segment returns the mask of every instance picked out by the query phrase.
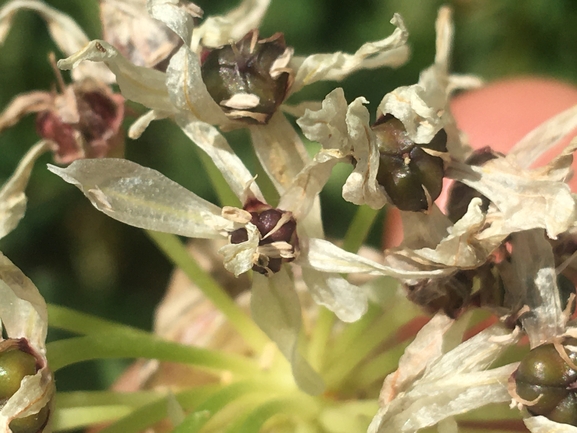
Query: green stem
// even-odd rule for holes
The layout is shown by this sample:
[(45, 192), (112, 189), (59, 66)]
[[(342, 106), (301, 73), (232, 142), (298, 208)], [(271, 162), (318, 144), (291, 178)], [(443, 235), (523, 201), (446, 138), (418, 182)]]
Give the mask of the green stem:
[(148, 335), (147, 332), (122, 324), (115, 322), (106, 320), (101, 318), (64, 307), (52, 304), (48, 304), (49, 326), (55, 328), (66, 330), (74, 333), (90, 335), (102, 333), (121, 332), (143, 334)]
[[(163, 419), (167, 416), (168, 402), (168, 396), (160, 400), (141, 407), (130, 414), (120, 419), (113, 424), (108, 426), (100, 431), (100, 433), (135, 433), (143, 431), (147, 428)], [(179, 404), (186, 410), (196, 406), (207, 398), (216, 391), (217, 387), (215, 384), (202, 387), (197, 387), (177, 394), (176, 398)]]
[(157, 391), (115, 392), (117, 391), (75, 391), (71, 392), (59, 392), (56, 401), (56, 410), (80, 407), (116, 405), (120, 405), (134, 407), (138, 407), (156, 400), (164, 396)]
[(397, 345), (393, 348), (377, 356), (365, 365), (354, 376), (354, 385), (355, 389), (366, 389), (377, 381), (382, 382), (385, 376), (396, 369), (398, 366), (399, 360), (403, 353), (409, 342), (405, 342)]
[(154, 242), (175, 265), (184, 271), (187, 276), (220, 311), (224, 314), (230, 323), (244, 339), (247, 344), (257, 352), (261, 351), (269, 340), (267, 336), (237, 304), (233, 300), (214, 278), (199, 265), (187, 251), (183, 243), (179, 240), (177, 236), (165, 233), (147, 231), (147, 233)]
[(385, 311), (377, 320), (374, 320), (370, 327), (367, 328), (362, 337), (353, 342), (349, 347), (347, 351), (347, 356), (337, 359), (333, 359), (333, 363), (329, 367), (324, 377), (327, 385), (327, 389), (338, 389), (339, 385), (343, 382), (356, 366), (391, 335), (397, 328), (394, 323)]
[(96, 359), (125, 358), (143, 358), (191, 364), (205, 369), (212, 370), (228, 371), (245, 375), (251, 375), (256, 373), (258, 369), (255, 363), (248, 359), (243, 357), (180, 344), (163, 340), (153, 335), (119, 332), (76, 337), (52, 342), (47, 345), (47, 354), (48, 362), (52, 370), (56, 371), (66, 366), (79, 362)]
[(381, 211), (373, 209), (366, 205), (363, 205), (358, 207), (356, 212), (344, 238), (343, 249), (350, 252), (357, 252), (365, 241), (378, 214)]
[(56, 409), (53, 416), (51, 416), (51, 420), (52, 431), (67, 431), (77, 429), (82, 429), (90, 426), (96, 424), (113, 421), (129, 414), (132, 410), (129, 406), (123, 405), (107, 405), (103, 406), (77, 407), (61, 409)]
[(222, 389), (210, 396), (207, 400), (196, 407), (193, 413), (190, 414), (178, 427), (174, 429), (173, 433), (197, 433), (203, 426), (207, 422), (223, 408), (234, 401), (242, 397), (244, 402), (248, 394), (260, 392), (261, 393), (265, 392), (269, 395), (274, 393), (275, 389), (274, 385), (261, 382), (249, 381), (245, 381), (232, 384)]
[[(330, 337), (336, 317), (332, 312), (324, 308), (320, 308), (318, 317), (311, 338), (309, 345), (309, 356), (313, 367), (321, 369), (323, 365), (328, 341)], [(379, 212), (365, 205), (358, 207), (355, 215), (346, 233), (343, 244), (343, 249), (350, 252), (356, 252), (363, 244)]]
[(239, 199), (230, 188), (219, 169), (216, 166), (211, 158), (202, 150), (198, 149), (197, 153), (203, 165), (212, 184), (221, 205), (221, 207), (226, 206), (240, 207), (242, 205)]
[(309, 417), (317, 417), (319, 406), (314, 399), (305, 399), (300, 395), (296, 397), (286, 397), (267, 401), (257, 407), (245, 417), (241, 418), (242, 422), (231, 425), (226, 432), (258, 433), (266, 421), (278, 414), (296, 415), (300, 418)]

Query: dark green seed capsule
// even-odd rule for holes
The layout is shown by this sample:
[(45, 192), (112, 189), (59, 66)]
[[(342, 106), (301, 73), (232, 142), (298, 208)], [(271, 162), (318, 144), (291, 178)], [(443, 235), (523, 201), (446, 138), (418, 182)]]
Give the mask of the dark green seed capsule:
[[(289, 71), (271, 73), (271, 67), (285, 54), (286, 46), (283, 35), (278, 33), (267, 39), (258, 40), (258, 31), (253, 30), (238, 42), (214, 50), (208, 53), (204, 59), (201, 68), (203, 80), (211, 96), (222, 108), (229, 117), (254, 124), (266, 124), (278, 107), (285, 99), (290, 83), (290, 75)], [(226, 102), (236, 94), (248, 94), (257, 96), (260, 100), (256, 106), (247, 108), (237, 108), (228, 106)]]
[(34, 356), (26, 352), (21, 351), (16, 347), (12, 347), (0, 354), (0, 401), (8, 399), (20, 388), (21, 380), (28, 375), (33, 375), (37, 372), (36, 365), (36, 360)]
[[(533, 349), (524, 357), (514, 375), (517, 394), (525, 400), (530, 401), (539, 400), (534, 404), (525, 406), (532, 415), (542, 415), (556, 422), (577, 425), (577, 398), (575, 386), (577, 379), (577, 372), (568, 365), (561, 357), (553, 344), (544, 344)], [(564, 350), (571, 362), (576, 363), (577, 354)], [(573, 346), (577, 343), (576, 339), (568, 339), (563, 344)]]
[(14, 419), (9, 425), (9, 426), (13, 433), (40, 433), (46, 425), (48, 420), (48, 416), (50, 411), (48, 405), (43, 408), (37, 413), (23, 418)]
[(442, 190), (444, 171), (444, 164), (442, 158), (433, 155), (427, 151), (438, 152), (447, 152), (446, 143), (447, 137), (444, 130), (440, 130), (429, 144), (416, 144), (409, 138), (405, 128), (401, 121), (388, 114), (379, 120), (373, 127), (380, 143), (380, 161), (377, 176), (377, 182), (383, 187), (394, 205), (404, 211), (424, 211), (428, 209), (433, 201), (438, 198)]

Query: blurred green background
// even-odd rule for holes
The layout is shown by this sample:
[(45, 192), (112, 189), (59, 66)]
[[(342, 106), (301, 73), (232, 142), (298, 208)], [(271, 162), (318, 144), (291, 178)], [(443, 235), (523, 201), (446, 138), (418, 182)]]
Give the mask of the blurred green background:
[[(27, 215), (15, 231), (0, 241), (0, 249), (32, 279), (49, 302), (60, 304), (150, 330), (154, 306), (160, 300), (172, 268), (141, 231), (121, 224), (94, 210), (80, 192), (44, 169), (51, 158), (48, 154), (36, 164), (28, 190), (29, 202)], [(478, 74), (488, 80), (517, 75), (542, 75), (577, 84), (577, 2), (566, 0), (551, 1), (543, 0), (463, 0), (448, 2), (453, 6), (456, 30), (452, 68), (454, 72)], [(349, 101), (358, 96), (366, 96), (372, 113), (385, 93), (398, 86), (416, 83), (420, 71), (432, 62), (434, 55), (434, 25), (437, 9), (443, 2), (428, 0), (361, 0), (354, 2), (339, 0), (274, 0), (260, 30), (264, 37), (281, 30), (298, 55), (342, 50), (353, 53), (363, 42), (387, 37), (394, 28), (388, 23), (394, 12), (400, 12), (408, 26), (413, 54), (408, 64), (396, 70), (385, 69), (361, 72), (341, 83)], [(0, 50), (0, 111), (16, 95), (33, 89), (48, 90), (54, 85), (54, 76), (46, 58), (51, 51), (62, 57), (49, 37), (43, 21), (33, 12), (20, 12), (14, 22), (14, 26)], [(192, 144), (171, 122), (155, 122), (137, 142), (127, 141), (126, 157), (144, 165), (153, 167), (205, 198), (215, 199)], [(37, 141), (33, 116), (29, 116), (0, 136), (0, 184), (10, 175), (28, 148)], [(88, 363), (66, 369), (58, 377), (59, 389), (96, 389), (108, 386), (126, 363), (118, 362)], [(322, 199), (328, 236), (343, 237), (355, 208), (340, 197), (340, 190), (348, 169), (341, 166), (323, 193)], [(100, 35), (97, 0), (48, 0), (49, 4), (73, 17), (93, 39)], [(238, 3), (224, 0), (201, 0), (196, 3), (205, 10), (206, 16), (225, 11)], [(335, 83), (319, 83), (298, 94), (299, 99), (321, 99), (335, 87)], [(248, 142), (243, 131), (229, 136), (232, 147), (244, 155)], [(372, 245), (378, 246), (381, 231), (377, 226), (371, 236)], [(60, 336), (52, 332), (51, 339)]]

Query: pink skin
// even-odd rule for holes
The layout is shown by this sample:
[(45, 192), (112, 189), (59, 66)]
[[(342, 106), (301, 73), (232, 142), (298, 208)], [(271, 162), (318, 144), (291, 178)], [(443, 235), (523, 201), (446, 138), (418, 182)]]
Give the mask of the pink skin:
[[(458, 95), (451, 102), (451, 109), (459, 128), (466, 133), (473, 148), (489, 146), (498, 151), (505, 153), (517, 142), (529, 132), (548, 119), (577, 103), (577, 87), (547, 78), (526, 77), (503, 80), (489, 84), (485, 87)], [(389, 248), (399, 245), (402, 239), (402, 232), (400, 216), (397, 209), (389, 209), (385, 223), (385, 236), (383, 240), (383, 248)], [(543, 156), (536, 165), (542, 165), (548, 161), (577, 134), (577, 130), (566, 137), (561, 144)], [(577, 191), (577, 175), (569, 183), (573, 191)], [(437, 200), (438, 205), (443, 208), (446, 193)], [(573, 164), (574, 171), (577, 167), (577, 160)]]

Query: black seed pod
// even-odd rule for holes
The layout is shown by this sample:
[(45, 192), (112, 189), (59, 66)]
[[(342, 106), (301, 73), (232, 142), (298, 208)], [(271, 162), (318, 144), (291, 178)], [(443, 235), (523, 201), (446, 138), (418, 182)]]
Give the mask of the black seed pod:
[(441, 194), (444, 174), (444, 164), (441, 158), (430, 153), (447, 152), (446, 144), (447, 136), (445, 130), (440, 130), (429, 144), (416, 144), (410, 139), (402, 122), (391, 115), (387, 114), (376, 122), (372, 127), (380, 142), (380, 162), (377, 177), (378, 183), (383, 186), (392, 203), (400, 209), (407, 211), (426, 211), (432, 203)]
[[(517, 395), (525, 400), (532, 401), (539, 398), (538, 402), (525, 406), (532, 415), (542, 415), (556, 422), (565, 423), (577, 426), (577, 399), (575, 386), (577, 379), (577, 372), (561, 357), (553, 344), (544, 344), (533, 349), (524, 357), (514, 375)], [(573, 364), (577, 361), (577, 353), (567, 350), (564, 346), (577, 346), (577, 339), (567, 339), (563, 345), (563, 349)]]
[[(258, 40), (258, 30), (253, 30), (236, 43), (219, 48), (209, 52), (204, 58), (201, 69), (203, 80), (211, 96), (222, 108), (229, 117), (245, 121), (252, 124), (266, 124), (275, 111), (285, 98), (289, 87), (291, 78), (289, 71), (270, 71), (283, 66), (278, 64), (287, 48), (282, 34), (278, 33), (267, 39)], [(258, 97), (258, 103), (252, 107), (238, 107), (227, 105), (227, 101), (237, 94), (248, 94)]]

